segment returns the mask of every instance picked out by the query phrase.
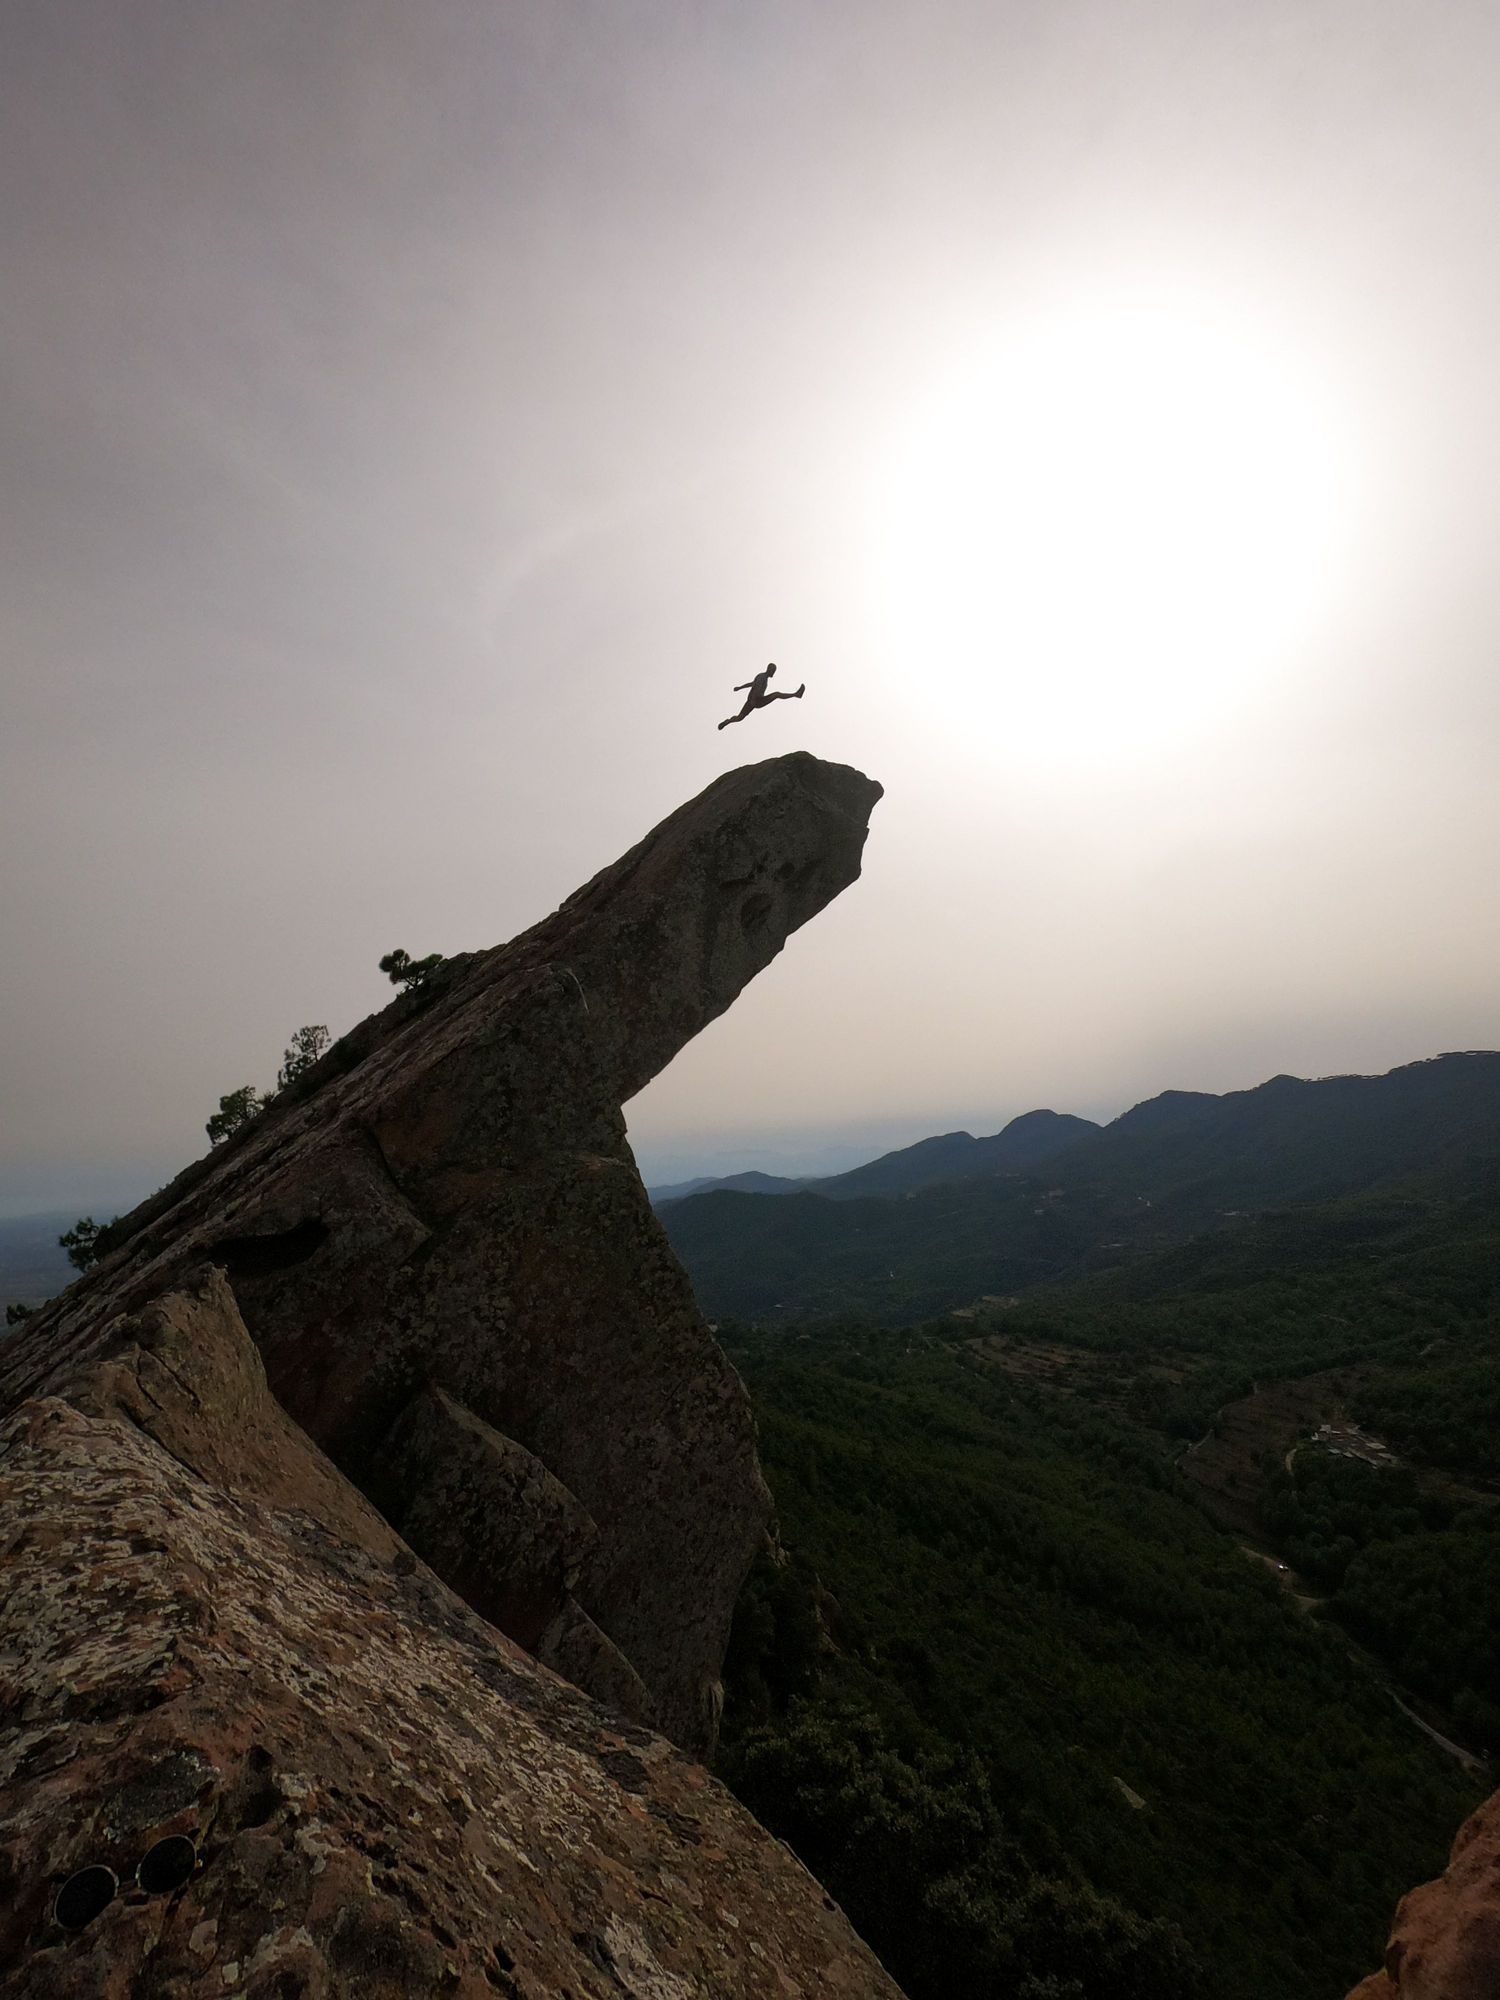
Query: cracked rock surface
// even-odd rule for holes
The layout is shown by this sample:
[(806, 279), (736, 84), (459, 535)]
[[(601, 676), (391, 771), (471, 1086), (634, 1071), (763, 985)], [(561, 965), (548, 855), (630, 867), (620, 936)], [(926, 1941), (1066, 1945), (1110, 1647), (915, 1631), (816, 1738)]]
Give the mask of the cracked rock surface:
[[(684, 1753), (570, 1688), (497, 1632), (423, 1566), (275, 1405), (223, 1277), (212, 1270), (126, 1330), (139, 1336), (60, 1395), (32, 1398), (0, 1425), (0, 1491), (6, 1587), (0, 1611), (0, 1994), (7, 2000), (489, 2000), (815, 2000), (899, 2000), (897, 1992), (807, 1872)], [(196, 1872), (162, 1894), (133, 1885), (142, 1857), (175, 1834), (196, 1848)], [(59, 1891), (81, 1870), (108, 1871), (120, 1888), (76, 1931), (55, 1920)], [(194, 1356), (190, 1377), (161, 1362), (186, 1343)], [(243, 1464), (230, 1465), (230, 1434), (244, 1442)]]

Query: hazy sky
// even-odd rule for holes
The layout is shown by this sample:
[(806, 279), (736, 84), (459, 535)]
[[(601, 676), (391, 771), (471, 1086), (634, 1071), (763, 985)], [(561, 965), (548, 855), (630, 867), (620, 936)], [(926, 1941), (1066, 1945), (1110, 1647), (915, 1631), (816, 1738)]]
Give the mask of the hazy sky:
[[(0, 1208), (128, 1200), (195, 1153), (220, 1092), (272, 1076), (300, 1023), (343, 1029), (387, 998), (379, 954), (482, 947), (524, 928), (724, 767), (802, 746), (883, 780), (864, 876), (628, 1114), (647, 1176), (857, 1156), (949, 1125), (987, 1131), (1034, 1104), (1105, 1116), (1168, 1085), (1220, 1089), (1497, 1044), (1500, 629), (1500, 13), (1489, 0), (1034, 0), (597, 0), (0, 0), (0, 1024)], [(773, 657), (807, 697), (718, 734), (733, 684)]]

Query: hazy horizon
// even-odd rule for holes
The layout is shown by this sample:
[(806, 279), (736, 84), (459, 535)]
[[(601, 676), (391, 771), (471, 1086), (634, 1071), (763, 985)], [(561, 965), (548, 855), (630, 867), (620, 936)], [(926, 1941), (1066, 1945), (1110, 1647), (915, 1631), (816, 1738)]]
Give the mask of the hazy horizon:
[[(1038, 1109), (1059, 1111), (1106, 1125), (1144, 1100), (1134, 1095), (1127, 1100), (1090, 1104), (1028, 1104), (978, 1116), (950, 1110), (888, 1118), (873, 1117), (836, 1127), (789, 1126), (783, 1129), (712, 1133), (678, 1140), (669, 1134), (641, 1143), (632, 1131), (631, 1143), (644, 1183), (654, 1188), (699, 1178), (720, 1178), (751, 1170), (788, 1177), (834, 1175), (926, 1138), (964, 1130), (979, 1138), (998, 1132), (1013, 1118)], [(112, 1179), (84, 1170), (51, 1184), (47, 1200), (0, 1189), (0, 1220), (94, 1213), (97, 1220), (139, 1204), (189, 1163), (192, 1155), (154, 1170), (145, 1166)], [(1252, 1089), (1283, 1070), (1224, 1086), (1212, 1094)], [(1306, 1080), (1361, 1072), (1347, 1068), (1317, 1072)], [(1166, 1082), (1145, 1097), (1169, 1090), (1207, 1088)], [(1462, 1052), (1454, 1048), (1407, 1059), (1417, 1061)]]
[[(486, 947), (526, 928), (725, 768), (802, 747), (882, 780), (863, 875), (626, 1113), (648, 1180), (690, 1178), (673, 1163), (885, 1149), (945, 1128), (990, 1131), (1030, 1107), (1109, 1116), (1164, 1088), (1225, 1090), (1496, 1045), (1500, 722), (1499, 425), (1499, 14), (1471, 0), (1434, 13), (1387, 0), (1158, 0), (723, 7), (645, 0), (528, 11), (459, 0), (230, 4), (65, 0), (0, 12), (0, 251), (8, 276), (0, 405), (0, 1214), (91, 1204), (159, 1183), (195, 1155), (221, 1092), (271, 1082), (288, 1037), (305, 1022), (343, 1032), (389, 997), (378, 956)], [(719, 734), (735, 684), (772, 658), (808, 695)]]

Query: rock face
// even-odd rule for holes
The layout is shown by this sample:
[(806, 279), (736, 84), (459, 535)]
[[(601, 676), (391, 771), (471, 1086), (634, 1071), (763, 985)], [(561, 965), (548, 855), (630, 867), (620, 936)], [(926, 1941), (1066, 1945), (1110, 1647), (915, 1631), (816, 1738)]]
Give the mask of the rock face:
[(1399, 1904), (1385, 1955), (1385, 1969), (1361, 1983), (1348, 2000), (1493, 2000), (1500, 1991), (1500, 1794), (1495, 1795), (1460, 1829), (1444, 1876), (1412, 1891)]
[(0, 1993), (8, 2000), (542, 2000), (899, 2000), (899, 1995), (810, 1876), (686, 1755), (572, 1690), (482, 1620), (416, 1558), (277, 1406), (223, 1276), (212, 1270), (115, 1327), (109, 1358), (74, 1372), (64, 1393), (30, 1399), (0, 1425), (0, 1483), (6, 1587), (0, 1610), (4, 1729), (0, 1744)]
[[(688, 1749), (709, 1748), (728, 1616), (767, 1512), (743, 1390), (708, 1333), (638, 1180), (620, 1109), (779, 952), (788, 935), (856, 877), (876, 785), (856, 772), (799, 754), (729, 773), (512, 944), (460, 959), (345, 1038), (266, 1113), (111, 1231), (105, 1263), (31, 1324), (5, 1363), (10, 1394), (36, 1394), (105, 1341), (108, 1314), (166, 1291), (199, 1264), (223, 1267), (281, 1406), (404, 1531), (414, 1550), (526, 1646), (555, 1624), (576, 1667), (586, 1654), (608, 1665), (598, 1690), (617, 1698), (626, 1664), (645, 1689), (650, 1720)], [(464, 1547), (436, 1497), (461, 1477), (468, 1493)], [(422, 1454), (445, 1456), (422, 1493)]]
[(106, 1260), (0, 1350), (0, 1716), (0, 1990), (8, 1996), (242, 1996), (249, 2000), (501, 1993), (511, 2000), (896, 1994), (808, 1875), (647, 1719), (691, 1752), (708, 1746), (728, 1613), (767, 1514), (743, 1391), (701, 1321), (635, 1174), (619, 1108), (855, 875), (876, 786), (854, 772), (797, 755), (728, 775), (511, 946), (460, 959), (347, 1037), (267, 1113), (112, 1231)]

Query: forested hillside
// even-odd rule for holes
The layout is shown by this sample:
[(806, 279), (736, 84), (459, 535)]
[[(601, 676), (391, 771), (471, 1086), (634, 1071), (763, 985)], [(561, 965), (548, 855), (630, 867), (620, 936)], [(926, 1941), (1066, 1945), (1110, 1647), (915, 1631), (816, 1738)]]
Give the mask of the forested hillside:
[(967, 1992), (1088, 2000), (1219, 1993), (1247, 2000), (1336, 2000), (1379, 1957), (1393, 1905), (1404, 1890), (1437, 1870), (1461, 1817), (1488, 1787), (1483, 1758), (1500, 1747), (1500, 1206), (1482, 1174), (1466, 1194), (1368, 1195), (1265, 1216), (1101, 1274), (897, 1329), (855, 1319), (721, 1329), (752, 1390), (790, 1562), (753, 1577), (735, 1627), (724, 1770), (756, 1810), (819, 1871), (916, 2000)]
[[(1254, 1090), (1218, 1097), (1171, 1091), (1066, 1144), (1046, 1159), (970, 1171), (992, 1141), (933, 1140), (838, 1179), (843, 1195), (868, 1184), (859, 1199), (828, 1199), (829, 1182), (775, 1197), (716, 1189), (665, 1206), (662, 1220), (709, 1313), (759, 1319), (854, 1312), (894, 1326), (991, 1295), (1005, 1297), (1050, 1280), (1125, 1266), (1210, 1232), (1231, 1233), (1267, 1212), (1381, 1193), (1392, 1203), (1415, 1200), (1437, 1208), (1500, 1187), (1500, 1054), (1448, 1055), (1375, 1077), (1276, 1078)], [(907, 1191), (880, 1191), (893, 1163), (906, 1162)], [(950, 1177), (935, 1186), (924, 1163), (935, 1160)]]
[(1438, 1867), (1454, 1829), (1482, 1789), (1403, 1718), (1372, 1669), (1176, 1491), (1169, 1449), (1083, 1397), (1009, 1375), (942, 1337), (850, 1328), (795, 1340), (741, 1334), (732, 1346), (758, 1404), (764, 1460), (793, 1562), (758, 1573), (742, 1602), (731, 1659), (724, 1775), (821, 1876), (916, 2000), (995, 1991), (1026, 2000), (1196, 2000), (1207, 1991), (1252, 2000), (1334, 2000), (1378, 1955), (1394, 1898)]
[(1201, 1514), (1176, 1474), (1171, 1442), (1117, 1412), (1135, 1376), (1084, 1362), (1072, 1381), (996, 1365), (985, 1344), (939, 1327), (903, 1333), (849, 1326), (769, 1335), (736, 1329), (729, 1345), (756, 1398), (764, 1458), (792, 1561), (760, 1570), (742, 1601), (732, 1651), (723, 1774), (823, 1878), (916, 2000), (965, 1991), (1141, 2000), (1219, 1992), (1247, 2000), (1332, 2000), (1378, 1957), (1394, 1899), (1439, 1866), (1453, 1831), (1483, 1790), (1479, 1775), (1436, 1748), (1397, 1707), (1377, 1665)]

